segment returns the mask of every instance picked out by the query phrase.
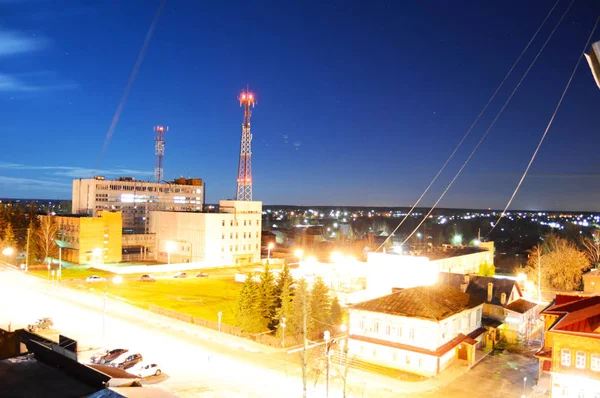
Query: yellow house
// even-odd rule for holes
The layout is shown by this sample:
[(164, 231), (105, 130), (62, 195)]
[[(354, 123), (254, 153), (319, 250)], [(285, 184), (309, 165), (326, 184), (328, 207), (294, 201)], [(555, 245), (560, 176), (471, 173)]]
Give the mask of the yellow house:
[(62, 249), (62, 260), (78, 264), (115, 263), (122, 261), (122, 223), (121, 212), (111, 212), (103, 211), (96, 217), (91, 217), (76, 215), (53, 216), (58, 228), (57, 237), (57, 243)]

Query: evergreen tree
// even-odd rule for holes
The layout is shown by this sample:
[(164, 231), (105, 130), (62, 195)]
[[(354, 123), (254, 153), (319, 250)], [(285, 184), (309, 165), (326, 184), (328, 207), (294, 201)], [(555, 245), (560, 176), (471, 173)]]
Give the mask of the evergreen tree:
[[(287, 321), (289, 335), (302, 335), (303, 331), (303, 298), (307, 299), (306, 300), (307, 315), (308, 315), (309, 298), (309, 294), (306, 282), (303, 278), (297, 284), (295, 288), (295, 293), (292, 300), (292, 313), (290, 317), (291, 319)], [(307, 316), (307, 328), (309, 319)]]
[(294, 281), (290, 271), (289, 265), (285, 262), (283, 267), (277, 278), (276, 286), (275, 290), (276, 300), (276, 308), (281, 307), (280, 297), (282, 293), (284, 284), (287, 282), (289, 291), (291, 296), (293, 296), (293, 289)]
[(13, 229), (12, 225), (9, 221), (6, 226), (4, 233), (4, 240), (3, 238), (4, 247), (9, 247), (13, 248), (16, 252), (17, 249), (16, 244), (16, 240)]
[(343, 316), (342, 309), (340, 305), (339, 301), (337, 297), (336, 297), (332, 300), (330, 310), (329, 324), (337, 326), (341, 325)]
[[(286, 280), (283, 285), (279, 299), (281, 305), (276, 312), (276, 320), (279, 324), (284, 317), (288, 336), (294, 335), (296, 332), (291, 324), (292, 322), (292, 317), (294, 309), (289, 282), (290, 281)], [(277, 327), (277, 335), (281, 337), (283, 331), (281, 327)]]
[(320, 277), (318, 277), (313, 285), (311, 293), (309, 311), (308, 313), (310, 318), (308, 335), (315, 339), (319, 338), (322, 333), (329, 328), (328, 321), (330, 318), (330, 313), (331, 307), (329, 293), (329, 289)]
[(256, 284), (253, 280), (253, 274), (249, 273), (240, 293), (238, 304), (237, 321), (238, 325), (244, 332), (253, 333), (262, 331), (262, 318), (260, 309), (258, 305), (259, 304), (258, 295), (258, 288)]
[(258, 287), (259, 300), (259, 306), (261, 313), (262, 320), (264, 328), (273, 328), (273, 322), (276, 310), (276, 297), (275, 290), (276, 288), (274, 276), (268, 264), (264, 266), (264, 271), (260, 276), (260, 283)]

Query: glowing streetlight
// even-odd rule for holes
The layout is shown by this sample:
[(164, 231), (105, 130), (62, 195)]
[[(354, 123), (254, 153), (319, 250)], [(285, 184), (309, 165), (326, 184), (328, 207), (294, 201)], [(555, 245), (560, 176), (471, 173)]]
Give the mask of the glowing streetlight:
[(168, 264), (170, 264), (171, 258), (171, 253), (175, 250), (176, 246), (176, 243), (172, 241), (167, 241), (166, 244), (166, 249), (168, 256)]
[(270, 263), (270, 259), (271, 251), (274, 247), (274, 245), (272, 242), (268, 244), (268, 257), (267, 261), (268, 265)]
[(344, 257), (341, 253), (337, 252), (333, 252), (330, 257), (330, 260), (335, 263), (339, 263), (343, 261)]
[(344, 333), (347, 331), (347, 326), (345, 324), (341, 324), (343, 325), (340, 325), (340, 330), (343, 334)]
[(299, 262), (302, 262), (303, 254), (304, 254), (302, 250), (300, 249), (298, 249), (294, 252), (295, 256), (299, 258)]
[(13, 255), (14, 253), (14, 249), (12, 247), (8, 247), (2, 250), (2, 254), (7, 257), (9, 257)]
[(462, 235), (458, 234), (456, 234), (452, 239), (454, 245), (461, 245), (462, 243)]

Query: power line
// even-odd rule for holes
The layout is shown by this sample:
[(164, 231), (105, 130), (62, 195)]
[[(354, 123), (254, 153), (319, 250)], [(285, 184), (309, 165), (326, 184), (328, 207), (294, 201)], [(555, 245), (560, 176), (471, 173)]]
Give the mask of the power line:
[(559, 100), (544, 132), (528, 164), (523, 174), (505, 207), (496, 222), (486, 236), (489, 236), (504, 216), (506, 211), (511, 204), (524, 180), (540, 148), (552, 124), (572, 81), (584, 55), (584, 53), (590, 43), (594, 33), (600, 21), (600, 17), (599, 16), (589, 36), (582, 52), (579, 57), (565, 88)]
[(575, 0), (572, 0), (568, 7), (563, 14), (531, 63), (499, 111), (494, 119), (468, 157), (445, 189), (429, 211), (418, 225), (403, 242), (403, 246), (425, 221), (433, 211), (454, 183), (489, 133), (509, 103), (532, 68), (559, 26), (567, 14)]
[(146, 51), (152, 37), (156, 25), (164, 7), (166, 0), (162, 0), (154, 16), (154, 18), (147, 33), (142, 47), (139, 53), (135, 64), (133, 68), (117, 109), (114, 115), (103, 145), (100, 152), (97, 162), (97, 168), (99, 167), (104, 153), (108, 147), (109, 143), (120, 117), (122, 111), (138, 71), (145, 56)]
[(409, 211), (393, 231), (386, 239), (376, 250), (376, 252), (380, 250), (394, 234), (415, 209), (434, 183), (446, 167), (480, 119), (505, 83), (508, 78), (512, 73), (514, 69), (537, 36), (542, 28), (561, 0), (557, 0), (525, 47), (522, 51), (488, 101), (464, 135), (440, 169)]

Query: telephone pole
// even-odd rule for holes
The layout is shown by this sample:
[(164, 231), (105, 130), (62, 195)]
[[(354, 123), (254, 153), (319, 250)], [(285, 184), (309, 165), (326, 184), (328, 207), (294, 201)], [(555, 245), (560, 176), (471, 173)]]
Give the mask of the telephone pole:
[(307, 318), (306, 299), (307, 291), (308, 290), (304, 289), (302, 302), (303, 306), (303, 346), (302, 365), (303, 387), (303, 397), (306, 398), (307, 396)]
[(27, 238), (26, 249), (26, 253), (25, 272), (28, 272), (29, 258), (29, 251), (30, 233), (30, 229), (28, 226), (27, 231)]

